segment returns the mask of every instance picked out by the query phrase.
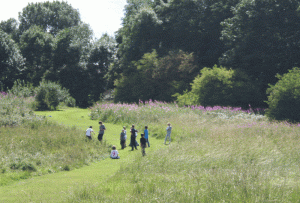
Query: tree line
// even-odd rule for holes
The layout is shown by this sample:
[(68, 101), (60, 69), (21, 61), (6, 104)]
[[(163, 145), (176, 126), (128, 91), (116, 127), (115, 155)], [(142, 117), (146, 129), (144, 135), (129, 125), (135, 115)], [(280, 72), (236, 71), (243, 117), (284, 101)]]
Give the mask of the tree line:
[[(12, 86), (14, 80), (21, 79), (37, 85), (43, 79), (59, 82), (62, 86), (70, 90), (70, 94), (75, 98), (78, 105), (87, 106), (99, 99), (100, 94), (109, 89), (114, 89), (115, 102), (136, 102), (140, 99), (144, 101), (149, 100), (173, 101), (177, 100), (185, 104), (220, 105), (243, 106), (265, 107), (267, 98), (266, 91), (270, 85), (275, 85), (279, 78), (277, 74), (283, 75), (294, 67), (299, 67), (300, 59), (300, 0), (294, 0), (127, 0), (121, 27), (114, 36), (103, 35), (101, 39), (93, 40), (89, 25), (81, 21), (79, 12), (66, 2), (57, 2), (31, 3), (19, 13), (19, 21), (12, 19), (1, 22), (0, 27), (1, 42), (0, 49), (0, 67), (1, 71), (0, 84), (3, 90)], [(203, 82), (201, 76), (205, 78), (212, 83)], [(207, 99), (198, 96), (200, 91)], [(215, 89), (224, 86), (228, 89)], [(212, 94), (215, 90), (219, 94)]]

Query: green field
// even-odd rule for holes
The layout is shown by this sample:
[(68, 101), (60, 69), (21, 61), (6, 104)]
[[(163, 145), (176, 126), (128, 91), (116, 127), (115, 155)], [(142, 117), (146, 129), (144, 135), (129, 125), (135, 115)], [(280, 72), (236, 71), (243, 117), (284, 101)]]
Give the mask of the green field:
[[(120, 167), (131, 163), (137, 157), (141, 156), (140, 150), (131, 152), (131, 148), (128, 147), (123, 150), (118, 150), (122, 159), (116, 160), (112, 160), (108, 158), (110, 149), (107, 150), (107, 157), (103, 160), (96, 163), (92, 163), (88, 166), (66, 172), (62, 172), (54, 174), (49, 174), (15, 182), (13, 184), (6, 186), (2, 186), (0, 192), (0, 202), (64, 202), (66, 197), (70, 194), (70, 191), (76, 190), (82, 186), (93, 187), (98, 184), (106, 183), (110, 177), (116, 174)], [(86, 109), (69, 108), (61, 111), (41, 112), (36, 112), (36, 114), (45, 116), (50, 120), (52, 120), (64, 125), (73, 126), (82, 130), (82, 136), (85, 137), (85, 130), (91, 125), (93, 126), (96, 133), (93, 141), (98, 142), (97, 138), (98, 125), (99, 127), (98, 121), (89, 119), (90, 110)], [(105, 123), (107, 130), (104, 136), (104, 140), (108, 143), (115, 144), (119, 149), (119, 135), (123, 126)], [(160, 141), (153, 139), (151, 145), (153, 142), (153, 147), (147, 149), (147, 153), (151, 154), (151, 152), (158, 149)]]
[[(220, 110), (205, 111), (180, 108), (173, 104), (153, 103), (145, 105), (96, 104), (92, 109), (69, 108), (58, 111), (35, 113), (46, 117), (50, 125), (55, 126), (51, 121), (59, 123), (56, 127), (66, 126), (70, 131), (79, 129), (79, 135), (68, 134), (72, 139), (81, 140), (95, 149), (99, 148), (100, 159), (93, 155), (94, 159), (86, 164), (77, 166), (70, 165), (71, 171), (62, 170), (54, 173), (42, 173), (34, 172), (26, 179), (19, 179), (0, 187), (0, 202), (148, 202), (299, 202), (300, 196), (299, 186), (300, 130), (299, 126), (286, 123), (269, 122), (263, 116), (247, 114), (238, 111)], [(149, 127), (151, 147), (146, 149), (147, 156), (142, 157), (140, 150), (132, 151), (128, 147), (120, 151), (119, 136), (123, 125), (129, 126), (134, 120), (139, 131), (146, 122)], [(103, 120), (107, 130), (104, 136), (105, 141), (102, 146), (96, 138), (91, 142), (87, 142), (84, 138), (87, 127), (91, 125), (97, 132), (99, 120)], [(167, 120), (173, 124), (172, 142), (169, 146), (163, 144), (166, 124)], [(119, 151), (121, 159), (115, 161), (108, 158), (111, 145), (116, 145)], [(1, 177), (9, 176), (13, 172), (6, 172)], [(84, 149), (89, 150), (85, 145), (81, 145)], [(65, 137), (65, 132), (58, 136)], [(67, 150), (61, 153), (71, 153)], [(90, 119), (91, 111), (93, 120)], [(50, 133), (54, 129), (48, 129)]]

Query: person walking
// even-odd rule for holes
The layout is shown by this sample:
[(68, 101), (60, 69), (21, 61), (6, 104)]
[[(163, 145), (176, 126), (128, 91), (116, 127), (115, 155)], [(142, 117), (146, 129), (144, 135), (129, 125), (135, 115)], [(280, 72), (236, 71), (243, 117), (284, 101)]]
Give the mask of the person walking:
[(98, 139), (102, 144), (102, 140), (103, 138), (104, 132), (106, 129), (102, 122), (103, 121), (99, 121), (99, 126), (100, 124), (99, 129)]
[(95, 134), (92, 128), (92, 126), (90, 126), (86, 131), (86, 137), (91, 140), (92, 140), (91, 132), (92, 133), (94, 133)]
[(137, 151), (136, 140), (136, 134), (137, 130), (133, 128), (136, 126), (132, 125), (130, 132), (131, 132), (131, 144), (132, 150), (131, 151), (135, 150), (134, 149), (134, 147)]
[(145, 151), (146, 145), (146, 140), (143, 133), (142, 135), (141, 133), (140, 143), (142, 154), (142, 156), (145, 156), (146, 155)]
[(169, 138), (169, 145), (171, 141), (171, 132), (172, 128), (170, 123), (166, 124), (169, 126), (166, 128), (167, 134), (165, 138), (164, 144), (166, 144), (167, 138)]
[(148, 145), (149, 148), (150, 146), (148, 135), (148, 126), (145, 126), (144, 134), (144, 138), (145, 138)]

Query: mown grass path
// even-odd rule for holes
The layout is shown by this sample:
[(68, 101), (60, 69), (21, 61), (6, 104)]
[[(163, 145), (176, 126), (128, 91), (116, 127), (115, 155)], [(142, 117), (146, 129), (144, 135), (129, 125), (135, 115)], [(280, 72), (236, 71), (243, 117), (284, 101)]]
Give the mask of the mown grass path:
[[(115, 174), (120, 168), (123, 165), (131, 164), (135, 156), (141, 156), (140, 148), (138, 147), (139, 150), (131, 151), (130, 147), (125, 148), (124, 150), (120, 150), (119, 137), (122, 127), (123, 126), (106, 123), (104, 123), (107, 129), (104, 135), (104, 140), (110, 144), (116, 145), (120, 155), (121, 159), (115, 160), (108, 158), (96, 163), (66, 172), (62, 172), (34, 177), (33, 178), (16, 182), (12, 185), (0, 187), (0, 202), (63, 202), (70, 190), (74, 190), (84, 184), (97, 184), (107, 180), (107, 179)], [(97, 134), (99, 126), (98, 121), (94, 120), (90, 120), (89, 115), (90, 111), (87, 109), (69, 108), (64, 110), (49, 112), (36, 112), (36, 114), (45, 116), (49, 119), (68, 126), (75, 126), (82, 130), (82, 136), (85, 137), (85, 131), (91, 124), (95, 132), (93, 140), (95, 143), (97, 140)], [(149, 157), (151, 152), (159, 148), (163, 147), (163, 141), (155, 139), (150, 137), (150, 141), (151, 147), (146, 150)], [(151, 136), (151, 129), (149, 129), (150, 134)]]

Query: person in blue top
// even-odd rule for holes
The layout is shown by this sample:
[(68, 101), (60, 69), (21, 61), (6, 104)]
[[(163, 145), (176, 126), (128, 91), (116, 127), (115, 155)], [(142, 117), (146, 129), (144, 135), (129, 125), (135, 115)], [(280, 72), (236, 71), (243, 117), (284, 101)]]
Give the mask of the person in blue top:
[(166, 144), (167, 138), (169, 138), (169, 145), (171, 141), (171, 132), (172, 128), (170, 123), (166, 124), (169, 126), (166, 128), (167, 134), (165, 138), (164, 144)]
[(149, 148), (150, 146), (148, 135), (148, 126), (145, 126), (144, 135), (145, 140), (146, 138), (146, 142), (148, 145)]

